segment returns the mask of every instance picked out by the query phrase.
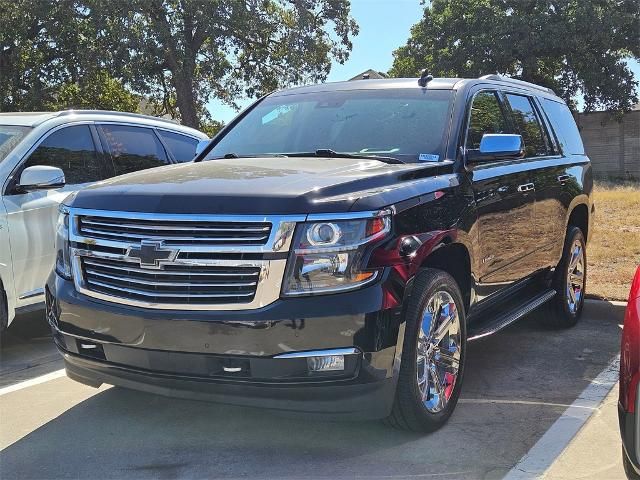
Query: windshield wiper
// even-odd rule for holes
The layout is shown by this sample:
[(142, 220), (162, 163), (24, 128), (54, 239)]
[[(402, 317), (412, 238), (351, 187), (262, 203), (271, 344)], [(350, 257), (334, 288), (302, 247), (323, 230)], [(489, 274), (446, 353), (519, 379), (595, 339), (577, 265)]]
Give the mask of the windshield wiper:
[(275, 157), (285, 157), (288, 155), (280, 154), (273, 154), (267, 153), (243, 155), (240, 155), (234, 152), (230, 152), (223, 155), (219, 155), (211, 157), (207, 157), (206, 160), (232, 159), (247, 158)]
[(338, 158), (361, 159), (370, 159), (379, 161), (390, 164), (402, 164), (406, 163), (394, 157), (366, 154), (355, 154), (343, 152), (337, 152), (331, 149), (318, 149), (314, 152), (304, 152), (284, 153), (283, 155), (290, 157), (319, 157)]

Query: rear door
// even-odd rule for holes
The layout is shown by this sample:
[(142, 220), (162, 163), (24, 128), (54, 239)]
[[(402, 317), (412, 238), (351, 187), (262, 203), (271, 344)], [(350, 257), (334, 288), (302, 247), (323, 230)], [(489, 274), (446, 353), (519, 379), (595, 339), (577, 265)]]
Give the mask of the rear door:
[(536, 101), (535, 97), (517, 92), (504, 92), (508, 103), (516, 130), (523, 138), (530, 177), (535, 189), (535, 227), (536, 235), (534, 239), (535, 248), (527, 262), (533, 270), (539, 270), (553, 266), (558, 262), (561, 254), (565, 228), (566, 207), (561, 200), (563, 184), (570, 181), (562, 161), (555, 140), (549, 135), (549, 131)]
[[(481, 300), (527, 276), (532, 272), (526, 260), (535, 248), (535, 234), (534, 215), (535, 193), (531, 187), (532, 180), (529, 173), (523, 166), (523, 159), (514, 159), (476, 164), (467, 166), (474, 193), (478, 217), (478, 244), (479, 256), (478, 277), (476, 281), (476, 295)], [(465, 149), (478, 149), (483, 135), (493, 133), (515, 133), (515, 128), (511, 119), (508, 108), (504, 103), (501, 95), (496, 90), (482, 90), (475, 93), (471, 105), (465, 142)]]
[(82, 124), (61, 127), (49, 132), (24, 159), (15, 178), (19, 180), (21, 171), (30, 166), (44, 165), (61, 168), (65, 172), (66, 185), (62, 188), (36, 191), (25, 193), (18, 190), (14, 184), (2, 198), (6, 209), (14, 276), (14, 283), (18, 307), (28, 305), (42, 300), (46, 279), (53, 268), (55, 257), (54, 234), (59, 205), (69, 194), (91, 183), (105, 178), (106, 174), (100, 153), (96, 148), (91, 124)]

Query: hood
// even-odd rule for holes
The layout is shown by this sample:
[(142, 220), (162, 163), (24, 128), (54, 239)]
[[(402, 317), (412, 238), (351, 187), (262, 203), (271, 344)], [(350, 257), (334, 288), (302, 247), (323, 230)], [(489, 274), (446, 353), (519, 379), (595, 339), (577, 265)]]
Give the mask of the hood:
[(72, 202), (72, 207), (103, 210), (162, 213), (241, 214), (300, 214), (330, 212), (340, 213), (352, 210), (366, 210), (390, 205), (398, 194), (406, 199), (413, 195), (403, 190), (418, 189), (417, 196), (430, 188), (424, 182), (444, 168), (450, 170), (451, 162), (427, 164), (409, 164), (393, 165), (374, 160), (327, 158), (267, 157), (211, 160), (203, 162), (174, 165), (141, 171), (100, 182), (79, 192)]

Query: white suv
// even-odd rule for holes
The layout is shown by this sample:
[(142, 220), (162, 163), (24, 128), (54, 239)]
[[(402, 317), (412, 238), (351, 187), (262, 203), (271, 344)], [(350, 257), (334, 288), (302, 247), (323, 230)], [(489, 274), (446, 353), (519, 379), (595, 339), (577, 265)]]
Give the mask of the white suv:
[(5, 113), (0, 115), (0, 331), (12, 322), (17, 312), (41, 308), (44, 300), (44, 285), (54, 263), (54, 233), (59, 204), (69, 194), (87, 185), (118, 175), (149, 168), (192, 160), (199, 142), (207, 140), (206, 135), (196, 130), (159, 118), (118, 112), (77, 110), (45, 113)]

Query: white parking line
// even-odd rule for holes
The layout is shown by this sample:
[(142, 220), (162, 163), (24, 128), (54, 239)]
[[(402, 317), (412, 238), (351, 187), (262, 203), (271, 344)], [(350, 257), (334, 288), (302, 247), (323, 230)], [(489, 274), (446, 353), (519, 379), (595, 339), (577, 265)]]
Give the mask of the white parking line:
[(66, 372), (64, 368), (50, 373), (28, 380), (4, 387), (0, 389), (0, 396), (20, 390), (26, 388), (43, 383), (65, 376)]
[(551, 427), (505, 476), (504, 480), (516, 480), (540, 478), (569, 444), (616, 384), (618, 380), (620, 356), (616, 356), (612, 361), (587, 387), (573, 403)]

